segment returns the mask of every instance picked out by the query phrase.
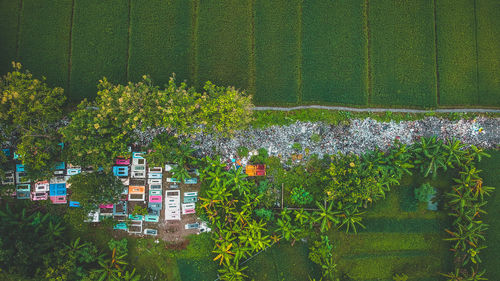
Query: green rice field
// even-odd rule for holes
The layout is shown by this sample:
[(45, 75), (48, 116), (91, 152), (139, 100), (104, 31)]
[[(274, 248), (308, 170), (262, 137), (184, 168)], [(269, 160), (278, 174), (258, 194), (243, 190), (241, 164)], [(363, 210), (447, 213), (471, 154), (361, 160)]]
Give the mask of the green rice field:
[(305, 104), (346, 105), (358, 107), (396, 107), (419, 108), (454, 107), (500, 107), (500, 2), (493, 0), (398, 0), (341, 0), (335, 1), (305, 0), (249, 0), (245, 1), (213, 0), (119, 0), (115, 1), (81, 0), (41, 1), (27, 0), (0, 0), (0, 75), (9, 72), (11, 61), (20, 61), (38, 77), (45, 76), (50, 85), (63, 87), (73, 101), (96, 95), (96, 85), (103, 76), (116, 83), (139, 80), (144, 74), (150, 74), (156, 84), (164, 85), (174, 72), (177, 78), (199, 88), (208, 80), (220, 85), (233, 86), (251, 93), (257, 105), (292, 105)]

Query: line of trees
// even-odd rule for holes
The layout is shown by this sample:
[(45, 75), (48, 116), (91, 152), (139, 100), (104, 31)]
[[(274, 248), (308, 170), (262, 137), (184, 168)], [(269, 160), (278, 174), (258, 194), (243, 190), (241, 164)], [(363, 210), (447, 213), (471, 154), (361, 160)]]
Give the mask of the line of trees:
[[(28, 177), (34, 180), (47, 179), (52, 175), (52, 170), (56, 162), (64, 160), (78, 166), (110, 167), (115, 157), (129, 154), (128, 147), (135, 144), (141, 146), (139, 133), (149, 130), (160, 129), (176, 139), (189, 137), (196, 133), (215, 134), (226, 137), (249, 124), (252, 119), (252, 102), (250, 96), (232, 87), (220, 87), (207, 81), (201, 92), (183, 82), (178, 83), (173, 76), (165, 87), (155, 86), (148, 76), (143, 76), (141, 81), (124, 85), (116, 85), (104, 78), (99, 81), (97, 96), (93, 101), (84, 100), (66, 116), (62, 111), (67, 102), (62, 88), (49, 88), (43, 79), (36, 79), (29, 71), (23, 70), (20, 63), (13, 63), (14, 69), (0, 79), (0, 144), (18, 154), (20, 161), (25, 164)], [(10, 169), (4, 154), (0, 156), (0, 173)], [(59, 144), (64, 142), (64, 150)]]

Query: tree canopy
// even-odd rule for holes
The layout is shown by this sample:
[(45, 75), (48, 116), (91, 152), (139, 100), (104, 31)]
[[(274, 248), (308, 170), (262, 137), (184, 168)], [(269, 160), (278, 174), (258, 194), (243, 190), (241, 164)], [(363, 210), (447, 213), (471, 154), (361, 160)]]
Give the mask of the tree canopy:
[(177, 84), (173, 76), (164, 89), (154, 86), (149, 76), (143, 76), (142, 81), (125, 85), (114, 85), (105, 78), (99, 82), (97, 97), (93, 102), (84, 100), (71, 115), (71, 123), (66, 127), (61, 129), (64, 141), (69, 143), (68, 154), (80, 165), (109, 166), (113, 157), (128, 154), (127, 146), (138, 142), (138, 132), (153, 128), (162, 128), (175, 137), (184, 136), (190, 136), (195, 133), (215, 133), (222, 136), (228, 136), (238, 129), (244, 128), (251, 121), (251, 97), (231, 87), (220, 87), (207, 82), (202, 93), (197, 92), (194, 88), (188, 88), (186, 83)]
[(45, 78), (37, 79), (28, 71), (22, 71), (21, 63), (13, 63), (13, 71), (8, 73), (0, 79), (0, 126), (4, 134), (0, 137), (0, 141), (11, 148), (16, 149), (21, 161), (26, 165), (27, 175), (33, 179), (47, 178), (56, 161), (61, 157), (60, 137), (57, 131), (57, 122), (62, 119), (62, 107), (66, 99), (62, 88), (49, 88), (45, 82)]

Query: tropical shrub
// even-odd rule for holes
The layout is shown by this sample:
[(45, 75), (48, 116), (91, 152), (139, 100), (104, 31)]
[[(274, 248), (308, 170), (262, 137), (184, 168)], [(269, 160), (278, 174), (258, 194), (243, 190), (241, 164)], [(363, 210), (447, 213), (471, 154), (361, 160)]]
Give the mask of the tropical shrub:
[(423, 202), (428, 202), (429, 198), (436, 193), (435, 189), (428, 183), (423, 183), (419, 188), (415, 188), (414, 193), (415, 193), (415, 197), (418, 201)]
[(335, 281), (339, 281), (339, 275), (336, 268), (336, 264), (333, 258), (333, 246), (326, 235), (322, 235), (320, 241), (314, 241), (313, 245), (310, 249), (309, 258), (312, 262), (318, 264), (321, 268), (322, 272), (322, 276), (328, 280)]
[(100, 171), (102, 172), (84, 173), (72, 176), (68, 181), (71, 186), (72, 195), (71, 196), (72, 200), (80, 202), (81, 208), (87, 213), (96, 209), (101, 204), (109, 204), (118, 202), (125, 187), (121, 181), (110, 172)]
[(300, 187), (296, 187), (292, 189), (291, 194), (291, 200), (292, 204), (301, 205), (306, 205), (312, 202), (313, 198), (311, 194), (305, 190), (301, 185)]
[(29, 71), (22, 71), (21, 63), (13, 63), (13, 71), (8, 73), (0, 79), (0, 126), (1, 130), (0, 141), (9, 141), (11, 149), (16, 149), (20, 159), (26, 167), (28, 177), (34, 180), (39, 179), (47, 179), (51, 176), (54, 165), (61, 157), (61, 148), (58, 144), (62, 141), (57, 131), (57, 124), (62, 118), (62, 107), (66, 99), (61, 88), (49, 88), (44, 80), (35, 79)]
[(237, 154), (240, 158), (247, 157), (249, 153), (249, 149), (247, 147), (241, 146), (237, 148)]

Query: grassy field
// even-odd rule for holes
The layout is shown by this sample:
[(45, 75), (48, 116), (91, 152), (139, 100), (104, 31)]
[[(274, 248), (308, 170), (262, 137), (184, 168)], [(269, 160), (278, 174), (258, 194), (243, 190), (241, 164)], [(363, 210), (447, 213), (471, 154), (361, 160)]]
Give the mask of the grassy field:
[(369, 19), (371, 39), (371, 47), (370, 51), (372, 78), (372, 90), (371, 103), (375, 105), (410, 106), (427, 107), (436, 106), (436, 85), (433, 5), (431, 1), (420, 1), (406, 0), (398, 1), (385, 0), (369, 2)]
[(34, 73), (42, 73), (46, 76), (48, 84), (52, 86), (58, 86), (67, 89), (68, 83), (69, 46), (71, 22), (72, 4), (72, 0), (67, 0), (55, 2), (50, 0), (24, 0), (22, 8), (22, 17), (20, 31), (19, 59), (25, 67)]
[[(412, 194), (413, 187), (420, 184), (415, 177), (407, 177), (406, 181), (411, 185), (398, 187), (388, 194), (387, 199), (379, 202), (367, 211), (363, 223), (367, 229), (359, 228), (358, 234), (350, 234), (336, 230), (330, 233), (331, 240), (334, 244), (334, 252), (338, 261), (338, 266), (340, 270), (346, 273), (355, 280), (391, 280), (394, 274), (407, 274), (411, 280), (438, 280), (438, 273), (447, 271), (449, 266), (448, 245), (443, 240), (445, 235), (444, 228), (447, 224), (446, 214), (442, 212), (427, 211), (426, 204), (418, 204), (414, 212), (405, 211), (402, 207), (401, 202), (413, 200)], [(442, 187), (435, 181), (431, 183), (438, 188)]]
[(2, 0), (0, 3), (0, 36), (1, 40), (0, 47), (0, 74), (2, 75), (8, 71), (12, 70), (11, 62), (17, 59), (16, 49), (17, 45), (18, 23), (20, 1), (6, 0)]
[(364, 0), (345, 0), (332, 2), (319, 0), (315, 1), (304, 1), (303, 5), (302, 76), (302, 101), (307, 102), (333, 103), (344, 104), (366, 105), (367, 101), (365, 52), (366, 46), (366, 37), (363, 29), (364, 21)]
[(111, 81), (115, 83), (126, 83), (127, 79), (126, 71), (127, 67), (128, 47), (128, 17), (129, 9), (127, 1), (117, 1), (113, 2), (96, 0), (75, 0), (73, 28), (72, 29), (72, 48), (71, 71), (70, 79), (71, 83), (70, 89), (72, 99), (78, 99), (94, 96), (97, 89), (96, 87), (98, 80), (105, 76)]
[(478, 166), (484, 171), (481, 174), (484, 180), (484, 185), (488, 186), (492, 186), (496, 188), (492, 195), (488, 200), (487, 210), (487, 214), (484, 219), (487, 224), (489, 224), (489, 229), (486, 234), (486, 244), (488, 247), (482, 253), (481, 258), (483, 261), (483, 268), (487, 270), (487, 275), (490, 280), (496, 280), (500, 274), (500, 263), (498, 258), (498, 254), (500, 251), (500, 151), (489, 151), (492, 157), (484, 159)]
[(342, 0), (337, 1), (267, 0), (238, 1), (220, 0), (122, 0), (113, 2), (92, 0), (62, 0), (48, 6), (47, 0), (0, 0), (0, 74), (10, 71), (10, 61), (19, 60), (37, 76), (46, 76), (50, 85), (64, 86), (72, 100), (95, 96), (97, 82), (104, 76), (117, 83), (139, 80), (143, 74), (150, 74), (157, 84), (164, 85), (174, 72), (179, 80), (188, 80), (189, 85), (200, 87), (207, 79), (221, 85), (234, 86), (253, 94), (256, 105), (332, 104), (357, 106), (428, 108), (441, 107), (500, 107), (500, 3), (495, 0), (394, 1)]
[(226, 85), (233, 85), (238, 88), (248, 89), (250, 80), (250, 61), (252, 49), (252, 1), (227, 1), (214, 0), (210, 1), (199, 1), (198, 14), (198, 25), (196, 37), (197, 47), (197, 55), (196, 59), (198, 67), (196, 80), (198, 85), (202, 86), (205, 82), (209, 80), (217, 84)]
[(446, 106), (453, 106), (467, 104), (478, 104), (479, 99), (478, 95), (476, 39), (476, 27), (474, 13), (469, 12), (474, 10), (474, 0), (446, 0), (436, 2), (437, 39), (438, 49), (439, 92), (440, 104)]
[(297, 0), (288, 1), (284, 0), (277, 0), (273, 1), (263, 0), (256, 0), (255, 5), (255, 54), (256, 76), (256, 85), (255, 102), (263, 104), (276, 103), (297, 103), (299, 92), (299, 62), (300, 58), (299, 51), (299, 19), (298, 14), (301, 1)]
[(479, 104), (486, 106), (500, 106), (500, 15), (500, 1), (486, 1), (482, 0), (476, 2), (477, 29), (477, 33), (479, 84)]
[(128, 68), (128, 80), (135, 81), (141, 79), (142, 75), (147, 74), (151, 75), (155, 83), (159, 85), (163, 85), (167, 83), (172, 73), (175, 73), (177, 79), (181, 81), (186, 79), (193, 80), (190, 74), (192, 70), (191, 61), (191, 27), (192, 1), (176, 0), (171, 0), (167, 1), (161, 0), (136, 0), (131, 2), (130, 37), (130, 52)]
[(308, 250), (309, 244), (298, 242), (293, 246), (285, 241), (277, 245), (276, 245), (256, 256), (245, 265), (249, 267), (248, 272), (249, 277), (256, 281), (277, 280), (286, 281), (305, 280), (309, 280), (309, 277), (319, 280), (320, 274), (320, 269), (308, 258), (309, 248)]

